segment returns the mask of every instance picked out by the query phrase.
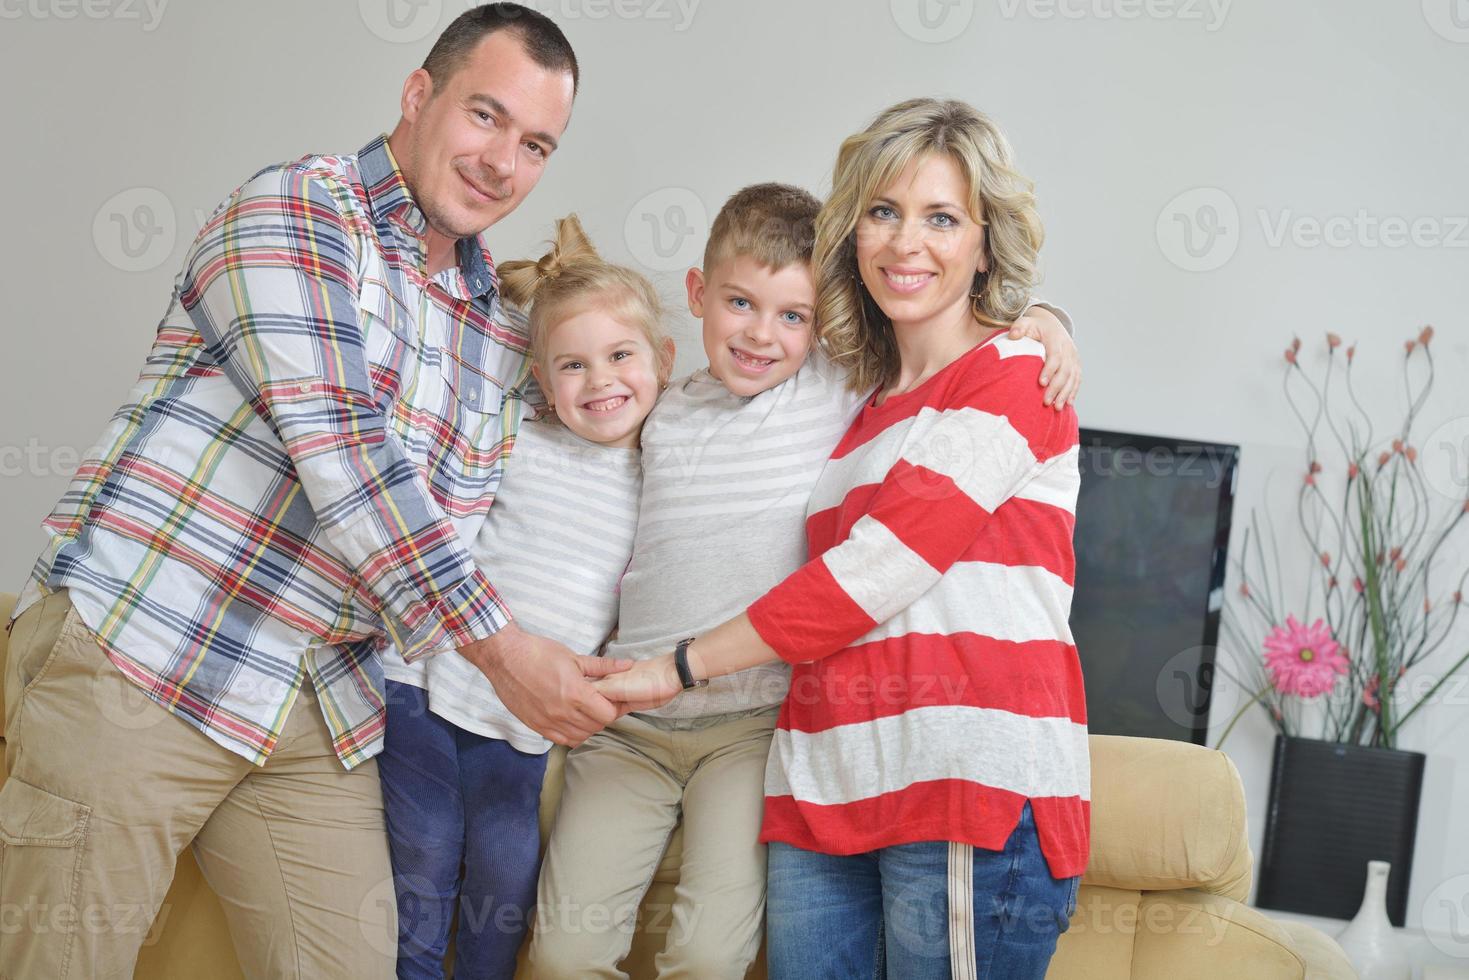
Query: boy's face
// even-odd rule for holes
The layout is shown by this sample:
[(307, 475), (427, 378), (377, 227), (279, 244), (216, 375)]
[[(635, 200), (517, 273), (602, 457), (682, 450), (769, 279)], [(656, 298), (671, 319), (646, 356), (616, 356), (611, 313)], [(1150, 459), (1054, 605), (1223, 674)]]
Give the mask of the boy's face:
[(686, 278), (690, 312), (703, 321), (702, 334), (711, 374), (736, 395), (748, 397), (775, 387), (796, 373), (804, 362), (811, 346), (815, 296), (813, 277), (807, 263), (795, 263), (774, 271), (745, 256), (737, 256), (705, 270), (691, 269)]

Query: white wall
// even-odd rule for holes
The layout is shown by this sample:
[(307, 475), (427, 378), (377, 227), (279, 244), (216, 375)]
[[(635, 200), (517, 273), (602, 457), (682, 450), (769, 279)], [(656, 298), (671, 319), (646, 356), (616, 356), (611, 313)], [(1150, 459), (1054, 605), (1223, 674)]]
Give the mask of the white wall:
[[(1438, 327), (1439, 388), (1424, 414), (1430, 425), (1469, 415), (1463, 380), (1469, 367), (1469, 204), (1464, 93), (1469, 90), (1469, 23), (1460, 0), (1239, 0), (871, 0), (815, 3), (727, 0), (538, 0), (564, 26), (583, 60), (583, 91), (561, 152), (526, 206), (492, 233), (497, 256), (522, 256), (546, 235), (553, 217), (575, 208), (606, 253), (658, 269), (669, 297), (677, 297), (678, 269), (725, 195), (749, 181), (783, 178), (824, 193), (837, 142), (888, 103), (915, 94), (958, 95), (986, 110), (1003, 125), (1037, 184), (1049, 233), (1045, 294), (1064, 303), (1077, 319), (1086, 366), (1083, 424), (1243, 444), (1242, 518), (1274, 468), (1293, 480), (1298, 437), (1279, 394), (1280, 353), (1294, 331), (1313, 339), (1329, 328), (1361, 343), (1364, 376), (1390, 409), (1400, 341), (1429, 321)], [(400, 82), (466, 0), (253, 0), (248, 4), (145, 0), (0, 0), (0, 66), (6, 146), (0, 160), (6, 233), (0, 241), (6, 380), (0, 391), (0, 494), (5, 520), (0, 581), (16, 589), (41, 541), (36, 525), (65, 484), (66, 472), (123, 396), (147, 347), (184, 249), (205, 213), (258, 166), (315, 151), (350, 151), (394, 124)], [(1442, 926), (1452, 900), (1469, 916), (1465, 695), (1406, 738), (1432, 756), (1412, 904)], [(1269, 770), (1269, 731), (1253, 716), (1227, 745), (1246, 779), (1257, 846)], [(1212, 250), (1190, 260), (1177, 220), (1220, 215)], [(141, 217), (150, 204), (159, 234), (124, 252), (116, 221)], [(1309, 221), (1346, 217), (1341, 245), (1312, 243)], [(662, 220), (665, 247), (683, 224), (694, 230), (664, 263), (648, 223)], [(686, 317), (679, 322), (680, 368), (696, 367), (697, 341)], [(1381, 220), (1420, 221), (1414, 242), (1395, 244)]]

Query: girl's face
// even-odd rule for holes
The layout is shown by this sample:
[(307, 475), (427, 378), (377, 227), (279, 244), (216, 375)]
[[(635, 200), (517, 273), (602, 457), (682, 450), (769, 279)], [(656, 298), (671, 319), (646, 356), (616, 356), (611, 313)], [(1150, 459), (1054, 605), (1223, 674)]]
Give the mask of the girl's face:
[(659, 391), (658, 356), (640, 327), (625, 324), (594, 307), (577, 313), (550, 327), (532, 370), (559, 419), (578, 436), (596, 444), (626, 448), (637, 447), (642, 423), (655, 404)]
[(856, 259), (861, 280), (879, 307), (899, 329), (905, 324), (931, 323), (935, 318), (967, 315), (975, 273), (986, 269), (985, 229), (980, 216), (968, 212), (969, 186), (960, 168), (947, 153), (929, 153), (910, 163), (888, 186), (881, 188), (856, 226)]

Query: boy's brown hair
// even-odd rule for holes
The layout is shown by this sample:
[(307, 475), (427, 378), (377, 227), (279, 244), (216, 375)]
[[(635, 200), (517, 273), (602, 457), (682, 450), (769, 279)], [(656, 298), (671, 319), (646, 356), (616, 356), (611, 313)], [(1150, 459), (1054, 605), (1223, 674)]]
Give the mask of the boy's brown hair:
[(774, 271), (796, 263), (810, 263), (815, 237), (815, 221), (822, 204), (804, 189), (787, 184), (768, 182), (745, 187), (730, 197), (715, 217), (704, 252), (703, 267), (706, 273), (717, 264), (742, 256), (752, 258)]

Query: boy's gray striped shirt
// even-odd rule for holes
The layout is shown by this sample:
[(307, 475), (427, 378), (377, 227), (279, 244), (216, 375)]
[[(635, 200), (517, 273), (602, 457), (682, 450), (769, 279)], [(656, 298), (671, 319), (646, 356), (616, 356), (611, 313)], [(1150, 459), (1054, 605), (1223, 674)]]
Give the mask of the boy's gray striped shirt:
[[(847, 391), (843, 374), (815, 352), (797, 374), (776, 387), (746, 399), (732, 394), (705, 369), (670, 384), (643, 429), (643, 492), (632, 562), (623, 580), (617, 638), (606, 648), (609, 656), (644, 659), (671, 652), (679, 639), (703, 633), (736, 615), (806, 561), (805, 517), (808, 500), (821, 470), (861, 404), (861, 396)], [(679, 718), (718, 715), (782, 703), (789, 684), (789, 666), (777, 662), (713, 680), (708, 687), (686, 692), (650, 715)]]

